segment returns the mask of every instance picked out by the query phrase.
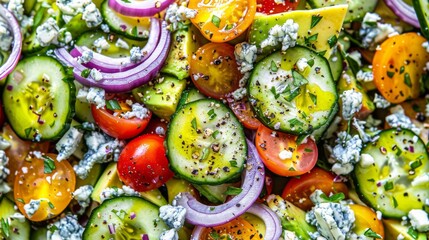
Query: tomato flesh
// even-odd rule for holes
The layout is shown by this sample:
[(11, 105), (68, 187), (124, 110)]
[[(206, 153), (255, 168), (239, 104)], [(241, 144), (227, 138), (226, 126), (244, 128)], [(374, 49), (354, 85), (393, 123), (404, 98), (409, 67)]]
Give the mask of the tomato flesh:
[[(45, 159), (40, 159), (35, 157), (28, 161), (24, 161), (16, 176), (14, 186), (14, 194), (15, 202), (22, 214), (32, 221), (42, 221), (53, 218), (61, 213), (69, 204), (73, 197), (72, 194), (75, 190), (76, 178), (73, 168), (68, 161), (64, 160), (59, 163), (56, 159), (57, 154), (47, 154), (42, 157)], [(40, 200), (40, 206), (31, 217), (27, 214), (24, 208), (24, 205), (30, 203), (31, 200)], [(55, 168), (49, 168), (53, 172), (47, 171), (45, 165), (45, 161), (50, 161), (51, 159), (54, 163)]]
[(301, 175), (311, 170), (316, 164), (318, 156), (318, 150), (316, 144), (312, 139), (308, 138), (303, 142), (297, 145), (297, 136), (281, 132), (271, 130), (263, 125), (261, 125), (257, 131), (255, 139), (255, 145), (266, 167), (271, 171), (281, 176), (294, 176)]
[(219, 226), (207, 228), (204, 229), (200, 237), (200, 240), (207, 240), (226, 239), (237, 240), (241, 239), (245, 240), (249, 239), (256, 240), (262, 239), (260, 235), (254, 226), (253, 226), (243, 218), (239, 217), (227, 223)]
[(329, 172), (315, 166), (310, 172), (300, 176), (299, 178), (291, 178), (285, 187), (281, 197), (291, 202), (296, 206), (304, 210), (308, 211), (314, 205), (310, 199), (310, 195), (316, 190), (318, 189), (325, 193), (328, 197), (332, 192), (333, 194), (341, 192), (348, 196), (348, 190), (346, 184), (339, 182), (334, 182), (335, 175)]
[(164, 144), (164, 138), (156, 134), (146, 134), (138, 137), (129, 142), (122, 151), (118, 160), (117, 168), (120, 179), (127, 185), (140, 192), (147, 191), (160, 187), (174, 175), (172, 171), (169, 169)]
[(258, 129), (258, 127), (262, 124), (256, 117), (250, 105), (250, 103), (247, 98), (239, 101), (234, 101), (229, 104), (229, 105), (231, 109), (237, 117), (238, 119), (246, 128), (254, 130)]
[(257, 10), (259, 12), (267, 14), (273, 14), (285, 12), (289, 11), (294, 10), (296, 9), (299, 3), (299, 0), (285, 0), (281, 3), (282, 2), (278, 3), (277, 4), (275, 0), (257, 0), (258, 5)]
[(234, 47), (226, 43), (209, 43), (199, 48), (191, 59), (190, 64), (190, 75), (195, 86), (204, 94), (210, 97), (218, 99), (225, 98), (230, 93), (239, 88), (239, 81), (242, 77), (237, 64), (234, 53)]

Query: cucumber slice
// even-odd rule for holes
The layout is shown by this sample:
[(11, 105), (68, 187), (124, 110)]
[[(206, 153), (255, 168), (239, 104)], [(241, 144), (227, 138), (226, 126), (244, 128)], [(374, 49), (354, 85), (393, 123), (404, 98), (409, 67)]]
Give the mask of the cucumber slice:
[(232, 183), (225, 183), (227, 184), (222, 184), (214, 186), (212, 185), (200, 185), (194, 184), (193, 186), (198, 190), (200, 194), (207, 198), (210, 202), (217, 204), (221, 204), (225, 202), (228, 195), (224, 194), (228, 189), (228, 187), (231, 187), (235, 185)]
[(178, 104), (178, 109), (187, 103), (206, 98), (203, 94), (199, 92), (199, 90), (193, 87), (187, 89), (182, 92), (181, 97)]
[(147, 39), (149, 36), (150, 24), (150, 17), (131, 17), (122, 15), (116, 12), (108, 6), (108, 0), (105, 0), (101, 5), (100, 11), (104, 19), (109, 26), (112, 31), (126, 36), (129, 38), (136, 39), (136, 40)]
[[(2, 223), (0, 230), (0, 239), (12, 240), (26, 240), (30, 238), (30, 222), (26, 219), (20, 220), (12, 217), (15, 213), (19, 214), (19, 211), (15, 210), (13, 202), (12, 202), (5, 197), (3, 197), (0, 203), (0, 219)], [(5, 228), (3, 224), (3, 220), (4, 222), (9, 221), (8, 228), (8, 233), (5, 233)]]
[(173, 115), (168, 129), (167, 138), (167, 155), (170, 161), (170, 166), (173, 171), (183, 178), (193, 183), (200, 184), (216, 185), (230, 181), (239, 177), (244, 167), (244, 164), (247, 158), (247, 146), (243, 128), (229, 108), (219, 101), (211, 99), (202, 99), (185, 105)]
[(339, 105), (337, 102), (334, 106), (332, 111), (328, 117), (326, 124), (315, 130), (312, 134), (314, 138), (317, 142), (319, 141), (324, 137), (325, 133), (334, 120), (337, 113), (339, 109)]
[[(163, 231), (168, 229), (167, 225), (159, 218), (159, 208), (155, 205), (139, 197), (119, 197), (104, 201), (101, 205), (92, 211), (90, 218), (83, 234), (83, 240), (102, 239), (141, 239), (144, 234), (148, 234), (148, 239), (159, 239), (160, 235)], [(109, 227), (116, 230), (114, 231), (109, 231)], [(135, 218), (131, 216), (135, 214)]]
[(358, 0), (329, 0), (331, 1), (323, 0), (307, 0), (308, 4), (313, 8), (321, 8), (329, 6), (339, 5), (344, 4), (348, 4), (348, 10), (344, 20), (344, 22), (351, 22), (355, 21), (362, 20), (364, 16), (367, 12), (373, 12), (377, 4), (377, 1), (373, 0), (364, 1)]
[(412, 0), (412, 2), (413, 6), (420, 24), (420, 28), (423, 34), (426, 38), (429, 38), (429, 5), (427, 0)]
[(384, 217), (399, 218), (407, 216), (409, 211), (413, 209), (424, 209), (429, 210), (424, 201), (429, 197), (429, 182), (426, 175), (429, 171), (429, 156), (425, 145), (419, 137), (409, 130), (402, 129), (388, 129), (380, 133), (376, 142), (369, 144), (362, 150), (362, 154), (367, 154), (371, 156), (374, 162), (373, 164), (358, 164), (355, 166), (354, 175), (357, 190), (363, 197), (371, 207), (382, 212)]
[[(257, 116), (261, 121), (265, 125), (273, 129), (300, 135), (301, 134), (309, 134), (314, 130), (326, 124), (337, 101), (338, 96), (335, 88), (335, 84), (327, 60), (310, 49), (303, 47), (295, 47), (287, 50), (284, 54), (280, 52), (273, 53), (259, 62), (256, 66), (249, 80), (248, 86), (249, 98)], [(303, 58), (309, 63), (307, 68), (303, 71), (297, 70), (298, 61), (302, 61)]]
[(56, 60), (50, 57), (44, 56), (35, 56), (21, 60), (12, 73), (8, 76), (5, 88), (3, 94), (3, 100), (5, 112), (10, 123), (17, 135), (24, 139), (31, 140), (52, 140), (60, 138), (68, 129), (74, 113), (75, 97), (75, 90), (73, 82), (69, 81), (66, 73), (62, 65)]

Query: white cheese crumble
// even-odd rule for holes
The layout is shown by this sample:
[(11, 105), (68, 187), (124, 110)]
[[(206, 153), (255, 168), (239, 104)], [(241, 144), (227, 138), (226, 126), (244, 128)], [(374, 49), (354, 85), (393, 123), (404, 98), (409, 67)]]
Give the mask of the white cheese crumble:
[(177, 206), (167, 205), (165, 205), (160, 207), (159, 212), (159, 216), (170, 228), (177, 229), (181, 228), (184, 224), (186, 212), (185, 208), (179, 205)]
[(31, 199), (30, 202), (24, 205), (24, 210), (26, 214), (30, 217), (32, 217), (40, 207), (41, 200), (35, 200)]
[(9, 159), (6, 154), (4, 150), (10, 147), (10, 143), (0, 136), (0, 193), (6, 193), (10, 191), (11, 187), (7, 184), (6, 179), (10, 173), (10, 171), (7, 166), (9, 163)]
[(95, 81), (99, 81), (103, 79), (103, 76), (101, 72), (94, 68), (90, 70), (90, 77), (94, 79)]
[(57, 143), (56, 145), (56, 149), (58, 152), (57, 160), (60, 161), (67, 159), (76, 151), (82, 139), (83, 135), (84, 134), (77, 129), (73, 127), (71, 127), (62, 137)]
[(308, 64), (308, 60), (305, 58), (301, 58), (296, 62), (296, 66), (300, 72), (304, 72), (309, 66)]
[(400, 27), (394, 27), (390, 24), (386, 23), (382, 23), (379, 15), (375, 13), (367, 12), (364, 17), (362, 25), (360, 31), (359, 29), (359, 34), (362, 38), (362, 46), (371, 49), (375, 49), (377, 45), (382, 42), (387, 38), (398, 34), (402, 31)]
[(384, 97), (376, 93), (375, 92), (373, 103), (375, 104), (376, 108), (380, 108), (383, 109), (389, 107), (391, 105), (389, 101), (384, 98)]
[(243, 43), (236, 44), (235, 47), (234, 53), (238, 66), (239, 69), (242, 74), (249, 72), (253, 69), (253, 65), (256, 60), (257, 54), (257, 47), (254, 45), (250, 44), (246, 42), (241, 42)]
[(345, 175), (350, 173), (354, 168), (354, 164), (360, 161), (360, 152), (362, 148), (362, 141), (357, 134), (352, 137), (352, 136), (343, 131), (338, 134), (338, 139), (336, 140), (336, 144), (333, 149), (329, 161), (334, 164), (332, 167), (332, 171), (338, 175)]
[(120, 38), (119, 37), (115, 44), (116, 47), (124, 49), (128, 49), (126, 50), (130, 49), (130, 48), (127, 42)]
[(108, 199), (109, 199), (121, 196), (140, 196), (140, 193), (136, 191), (130, 187), (126, 185), (125, 185), (121, 188), (114, 187), (110, 188), (105, 188), (100, 194), (100, 201), (102, 202)]
[(93, 190), (93, 186), (89, 185), (85, 185), (80, 187), (73, 192), (73, 196), (75, 200), (77, 200), (79, 205), (84, 209), (90, 205), (91, 200), (90, 196), (91, 196)]
[(177, 29), (180, 23), (185, 24), (190, 20), (187, 19), (195, 18), (198, 12), (194, 9), (190, 9), (182, 5), (179, 6), (177, 3), (172, 3), (167, 9), (165, 15), (165, 21), (167, 21), (170, 25), (170, 29), (174, 31)]
[(93, 45), (98, 53), (100, 53), (104, 50), (106, 50), (110, 48), (110, 44), (108, 42), (103, 35), (102, 37), (101, 37), (97, 39), (93, 42)]
[(364, 82), (372, 82), (374, 78), (373, 76), (373, 72), (372, 71), (368, 71), (360, 70), (356, 73), (356, 77), (357, 81)]
[(81, 240), (84, 229), (79, 223), (77, 217), (74, 215), (66, 215), (66, 216), (53, 223), (49, 225), (48, 224), (47, 239), (50, 240)]
[(360, 166), (363, 166), (361, 167), (366, 168), (372, 166), (375, 162), (374, 158), (371, 155), (367, 154), (361, 154), (360, 162)]
[(105, 105), (105, 90), (101, 88), (92, 87), (88, 88), (84, 87), (80, 89), (79, 90), (76, 97), (76, 98), (82, 102), (86, 102), (88, 103), (95, 104), (97, 108), (103, 108)]
[(282, 150), (278, 155), (281, 160), (285, 160), (290, 159), (292, 158), (293, 154), (291, 151), (287, 150)]
[(411, 186), (416, 187), (416, 186), (420, 186), (424, 187), (422, 186), (429, 184), (429, 173), (424, 173), (422, 174), (421, 174), (414, 178), (412, 182), (411, 181)]
[(58, 40), (59, 28), (57, 24), (55, 19), (51, 18), (48, 18), (44, 23), (37, 27), (36, 32), (36, 38), (38, 42), (39, 42), (41, 46), (47, 46), (51, 44), (58, 44)]
[(402, 107), (398, 106), (395, 107), (395, 112), (391, 114), (386, 117), (386, 122), (393, 128), (399, 128), (408, 129), (419, 135), (421, 130), (413, 124), (411, 120), (406, 116)]
[(66, 23), (70, 21), (72, 17), (78, 14), (82, 13), (82, 20), (84, 20), (89, 28), (95, 27), (101, 24), (103, 19), (99, 10), (94, 3), (90, 0), (57, 0), (56, 2), (58, 7), (63, 14), (63, 19)]
[(358, 112), (361, 109), (362, 105), (362, 101), (363, 97), (361, 93), (356, 91), (353, 89), (349, 90), (347, 90), (343, 92), (340, 96), (342, 101), (342, 115), (345, 120), (348, 120), (352, 118), (354, 114)]
[(261, 48), (264, 48), (268, 46), (276, 46), (280, 44), (282, 45), (282, 51), (286, 51), (288, 48), (293, 47), (297, 44), (296, 43), (298, 37), (298, 33), (299, 25), (292, 20), (293, 19), (288, 19), (282, 26), (278, 25), (276, 25), (269, 30), (269, 34), (267, 38), (261, 42)]
[(81, 56), (79, 57), (78, 58), (78, 63), (83, 64), (85, 64), (89, 62), (93, 59), (93, 51), (89, 50), (84, 50), (86, 51), (83, 51)]
[(160, 235), (159, 240), (179, 240), (179, 236), (177, 230), (173, 229), (171, 229), (163, 231)]
[(130, 58), (131, 62), (137, 63), (138, 62), (144, 57), (144, 54), (139, 47), (133, 47), (132, 49), (131, 47), (130, 54)]
[(101, 24), (100, 27), (102, 31), (106, 33), (110, 33), (110, 29), (108, 25), (109, 24)]
[(420, 232), (424, 232), (429, 231), (429, 222), (428, 213), (423, 210), (419, 209), (413, 209), (408, 213), (408, 217), (413, 228)]
[(136, 118), (140, 119), (144, 119), (148, 117), (150, 113), (148, 109), (143, 106), (142, 104), (138, 103), (133, 103), (131, 107), (131, 111), (126, 112), (121, 114), (122, 117), (126, 119)]
[(4, 19), (0, 17), (0, 50), (5, 51), (7, 51), (6, 52), (10, 50), (12, 45), (13, 39), (12, 33), (9, 29), (8, 25), (4, 20)]
[(24, 13), (24, 5), (23, 7), (24, 0), (9, 0), (9, 2), (7, 6), (7, 9), (15, 16), (18, 21), (20, 21), (23, 19)]

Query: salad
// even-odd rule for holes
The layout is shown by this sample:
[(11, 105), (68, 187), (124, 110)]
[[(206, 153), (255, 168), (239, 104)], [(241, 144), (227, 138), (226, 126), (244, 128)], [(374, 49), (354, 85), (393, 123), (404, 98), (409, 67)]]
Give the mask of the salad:
[(0, 78), (1, 92), (0, 125), (0, 234), (2, 239), (113, 239), (174, 240), (228, 239), (305, 240), (388, 239), (424, 240), (429, 238), (429, 50), (428, 3), (422, 0), (371, 0), (362, 2), (355, 0), (211, 0), (1, 0), (0, 5)]

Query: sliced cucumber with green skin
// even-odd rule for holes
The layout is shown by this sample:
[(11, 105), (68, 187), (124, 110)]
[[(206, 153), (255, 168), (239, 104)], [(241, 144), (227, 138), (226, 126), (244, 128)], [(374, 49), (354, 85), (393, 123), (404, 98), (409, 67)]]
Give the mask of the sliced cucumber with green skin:
[[(0, 234), (0, 239), (13, 240), (26, 240), (30, 238), (30, 230), (31, 230), (29, 221), (26, 219), (20, 220), (12, 216), (15, 214), (20, 214), (20, 212), (14, 209), (14, 203), (9, 200), (5, 197), (2, 197), (0, 204), (0, 219), (1, 223)], [(7, 230), (4, 226), (6, 226), (2, 224), (7, 222), (5, 221), (9, 222)], [(8, 232), (6, 234), (5, 230)]]
[(429, 171), (429, 156), (425, 145), (421, 139), (410, 130), (398, 129), (389, 129), (381, 132), (375, 142), (367, 145), (361, 152), (364, 156), (373, 160), (374, 164), (364, 164), (360, 163), (355, 166), (354, 175), (357, 190), (371, 207), (382, 212), (384, 217), (399, 218), (407, 216), (409, 211), (413, 209), (422, 209), (429, 210), (424, 201), (429, 197), (429, 182), (426, 175)]
[[(136, 46), (142, 48), (146, 45), (146, 41), (139, 41), (125, 38), (112, 33), (108, 34), (101, 31), (94, 31), (96, 32), (89, 31), (81, 35), (76, 42), (76, 45), (81, 46), (85, 46), (95, 51), (94, 44), (93, 46), (94, 41), (102, 37), (106, 39), (110, 46), (108, 49), (101, 51), (101, 54), (111, 57), (121, 57), (130, 56), (130, 50), (131, 48)], [(130, 49), (128, 49), (121, 48), (115, 45), (119, 37), (129, 45)]]
[(50, 57), (44, 56), (35, 56), (21, 60), (17, 65), (13, 72), (8, 76), (5, 88), (3, 94), (3, 102), (6, 115), (12, 127), (18, 136), (24, 139), (31, 140), (54, 140), (60, 138), (69, 128), (74, 113), (75, 99), (75, 90), (73, 82), (69, 80), (67, 75), (62, 65), (56, 60)]
[(110, 30), (119, 34), (123, 34), (129, 38), (140, 40), (142, 39), (146, 39), (149, 37), (150, 23), (150, 17), (131, 17), (122, 15), (116, 12), (108, 6), (108, 0), (105, 0), (101, 5), (100, 11), (104, 19), (109, 26)]
[(159, 239), (161, 233), (169, 228), (167, 226), (159, 217), (159, 207), (139, 197), (119, 197), (103, 201), (101, 205), (92, 211), (90, 218), (83, 234), (83, 240), (102, 239), (121, 239), (140, 240), (144, 234), (147, 234), (148, 239)]
[(366, 13), (369, 12), (373, 12), (377, 4), (377, 0), (368, 0), (366, 1), (356, 0), (307, 0), (308, 4), (313, 8), (319, 8), (343, 4), (348, 4), (348, 9), (344, 22), (351, 22), (355, 21), (362, 20)]
[(330, 114), (326, 123), (326, 124), (315, 130), (312, 134), (312, 135), (317, 142), (324, 137), (325, 133), (330, 126), (334, 120), (336, 116), (339, 109), (339, 105), (340, 104), (336, 103), (333, 108), (332, 112)]
[(193, 183), (200, 184), (215, 185), (231, 181), (236, 179), (240, 176), (247, 158), (247, 145), (242, 125), (228, 107), (216, 100), (210, 99), (202, 99), (186, 104), (173, 115), (168, 128), (167, 137), (167, 155), (170, 161), (170, 167), (177, 175)]
[(210, 202), (217, 204), (221, 204), (225, 202), (228, 195), (224, 193), (226, 193), (228, 189), (228, 188), (234, 186), (234, 184), (232, 183), (225, 183), (227, 184), (214, 185), (216, 186), (210, 185), (200, 185), (194, 184), (193, 186), (198, 190), (200, 194), (207, 198)]
[(206, 96), (199, 92), (199, 90), (193, 87), (183, 91), (177, 107), (178, 109), (182, 106), (190, 102), (191, 102), (202, 99), (206, 99)]
[(420, 24), (420, 28), (423, 34), (426, 38), (429, 38), (429, 5), (427, 0), (412, 0), (412, 2), (413, 6)]
[[(338, 97), (335, 86), (327, 60), (313, 51), (307, 48), (298, 46), (288, 49), (285, 53), (277, 52), (272, 54), (262, 60), (256, 65), (248, 82), (248, 90), (250, 102), (257, 116), (261, 121), (265, 125), (273, 129), (294, 134), (310, 134), (313, 130), (325, 125), (336, 103)], [(311, 64), (302, 72), (297, 69), (298, 62), (304, 59)]]

